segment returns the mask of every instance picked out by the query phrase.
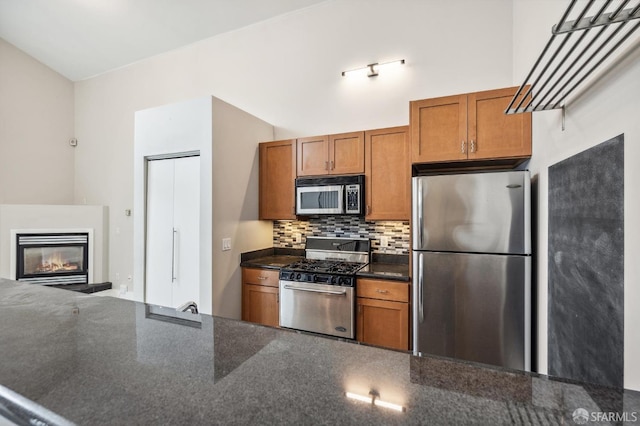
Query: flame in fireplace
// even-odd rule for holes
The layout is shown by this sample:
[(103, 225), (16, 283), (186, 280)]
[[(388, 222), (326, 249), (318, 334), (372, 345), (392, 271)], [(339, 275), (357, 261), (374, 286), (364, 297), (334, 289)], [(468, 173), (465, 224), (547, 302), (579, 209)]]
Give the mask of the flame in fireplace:
[(45, 259), (43, 259), (41, 264), (37, 266), (35, 272), (38, 273), (50, 273), (70, 271), (76, 271), (80, 270), (80, 266), (76, 263), (72, 263), (67, 261), (60, 252), (54, 252)]

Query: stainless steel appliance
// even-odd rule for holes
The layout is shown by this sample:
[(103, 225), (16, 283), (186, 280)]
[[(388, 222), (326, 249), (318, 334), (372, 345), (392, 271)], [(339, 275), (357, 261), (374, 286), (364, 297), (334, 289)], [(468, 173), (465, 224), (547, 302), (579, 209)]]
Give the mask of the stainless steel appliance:
[(413, 198), (413, 352), (417, 355), (428, 353), (530, 371), (531, 287), (530, 177), (528, 171), (496, 172), (441, 175), (414, 177), (412, 182)]
[(364, 211), (363, 207), (364, 203), (364, 175), (355, 175), (353, 176), (318, 177), (312, 178), (297, 178), (295, 182), (296, 190), (296, 215), (344, 214), (363, 215)]
[(308, 237), (306, 242), (304, 259), (281, 268), (279, 281), (280, 299), (280, 326), (290, 328), (352, 339), (355, 338), (355, 273), (369, 262), (370, 244), (369, 239), (355, 239)]

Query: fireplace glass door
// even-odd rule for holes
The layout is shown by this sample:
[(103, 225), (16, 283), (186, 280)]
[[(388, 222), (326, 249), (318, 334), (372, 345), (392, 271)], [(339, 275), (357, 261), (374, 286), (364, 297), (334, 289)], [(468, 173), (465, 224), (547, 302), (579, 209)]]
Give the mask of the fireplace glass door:
[(86, 284), (88, 267), (88, 234), (18, 234), (17, 278), (20, 281), (26, 281), (34, 283), (55, 285), (64, 284)]

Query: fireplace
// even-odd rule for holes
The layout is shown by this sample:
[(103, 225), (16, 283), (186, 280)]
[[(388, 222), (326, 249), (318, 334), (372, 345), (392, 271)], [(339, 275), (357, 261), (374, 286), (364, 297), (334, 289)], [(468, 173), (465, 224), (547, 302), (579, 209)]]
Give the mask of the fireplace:
[(88, 284), (89, 258), (89, 233), (16, 233), (16, 280), (35, 284), (50, 285), (73, 284)]

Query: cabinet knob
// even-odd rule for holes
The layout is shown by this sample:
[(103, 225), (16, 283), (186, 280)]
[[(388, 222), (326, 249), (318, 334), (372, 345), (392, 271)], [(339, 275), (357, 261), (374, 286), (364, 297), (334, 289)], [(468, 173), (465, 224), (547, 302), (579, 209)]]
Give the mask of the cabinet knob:
[(330, 170), (334, 170), (335, 166), (334, 168), (334, 161), (332, 161), (334, 160), (330, 161)]
[(474, 153), (476, 149), (474, 140), (471, 140), (470, 143), (470, 152), (473, 153)]
[(260, 276), (256, 278), (258, 278), (258, 280), (266, 280), (267, 278), (268, 277)]
[(377, 293), (386, 294), (390, 292), (387, 290), (376, 289), (376, 290)]
[(371, 207), (372, 206), (368, 205), (366, 207), (366, 213), (368, 216), (371, 212)]
[(461, 142), (461, 153), (466, 153), (466, 143), (463, 139)]

